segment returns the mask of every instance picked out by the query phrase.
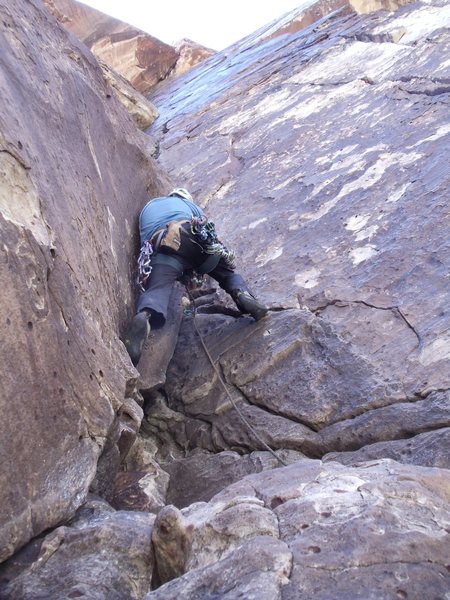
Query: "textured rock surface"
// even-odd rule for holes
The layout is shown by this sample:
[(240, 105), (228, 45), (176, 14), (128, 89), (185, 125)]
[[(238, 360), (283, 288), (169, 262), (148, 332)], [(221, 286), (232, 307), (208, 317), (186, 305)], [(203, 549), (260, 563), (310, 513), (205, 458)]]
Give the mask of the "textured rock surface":
[[(152, 98), (161, 112), (150, 132), (159, 140), (159, 160), (175, 179), (186, 183), (220, 226), (227, 241), (239, 250), (239, 266), (259, 294), (269, 303), (295, 306), (298, 301), (335, 324), (341, 336), (352, 343), (357, 353), (375, 366), (380, 378), (402, 386), (405, 397), (449, 388), (449, 316), (447, 305), (449, 246), (446, 233), (447, 195), (449, 172), (446, 158), (449, 134), (448, 107), (450, 69), (448, 62), (450, 12), (447, 3), (437, 0), (432, 3), (417, 2), (389, 15), (383, 12), (368, 16), (334, 15), (290, 36), (279, 36), (264, 43), (249, 41), (209, 59), (203, 70), (164, 84)], [(402, 28), (406, 31), (398, 43), (383, 41), (383, 35)]]
[[(170, 475), (170, 482), (167, 492), (166, 500), (168, 504), (173, 504), (180, 509), (187, 506), (194, 502), (210, 500), (214, 495), (230, 484), (241, 479), (246, 475), (274, 468), (279, 466), (279, 461), (268, 452), (259, 451), (243, 456), (235, 452), (226, 451), (215, 454), (210, 454), (203, 452), (194, 453), (187, 458), (175, 460), (163, 466)], [(280, 457), (288, 464), (303, 458), (301, 453), (293, 451), (279, 452)]]
[[(0, 487), (0, 560), (6, 558), (32, 537), (72, 516), (84, 499), (96, 472), (98, 456), (109, 444), (111, 465), (129, 445), (142, 417), (134, 389), (137, 376), (119, 339), (119, 331), (133, 311), (131, 260), (135, 249), (136, 216), (148, 193), (158, 195), (166, 181), (146, 155), (140, 134), (116, 99), (112, 96), (91, 53), (59, 27), (39, 2), (0, 2), (0, 50), (2, 111), (0, 117), (0, 224), (2, 244), (0, 250), (0, 303), (2, 307), (0, 357), (2, 371), (1, 410), (5, 416), (0, 425), (1, 482)], [(109, 470), (102, 483), (106, 488), (116, 472)]]
[(325, 447), (341, 450), (354, 449), (380, 441), (392, 439), (407, 438), (430, 430), (444, 428), (450, 426), (450, 392), (434, 392), (425, 399), (414, 402), (405, 403), (401, 402), (390, 406), (372, 410), (351, 420), (347, 420), (330, 426), (321, 431), (321, 437), (324, 442)]
[[(239, 267), (258, 295), (275, 308), (305, 306), (315, 314), (299, 329), (289, 311), (272, 314), (266, 322), (257, 325), (223, 316), (201, 316), (202, 330), (213, 353), (255, 427), (274, 447), (296, 448), (313, 457), (332, 450), (352, 450), (382, 441), (393, 442), (436, 429), (435, 440), (448, 424), (449, 353), (448, 272), (450, 249), (446, 232), (449, 174), (447, 157), (450, 131), (448, 123), (450, 67), (448, 63), (450, 11), (446, 2), (438, 1), (409, 3), (395, 13), (379, 12), (366, 16), (340, 10), (292, 34), (267, 38), (295, 17), (295, 12), (209, 59), (202, 70), (162, 84), (153, 98), (161, 113), (150, 131), (157, 141), (159, 161), (176, 179), (185, 183), (220, 226), (221, 235), (237, 250)], [(168, 377), (169, 407), (202, 422), (201, 435), (191, 437), (191, 443), (210, 450), (260, 448), (242, 427), (233, 410), (227, 411), (227, 400), (186, 322)], [(198, 363), (188, 370), (188, 356), (181, 347), (191, 343)], [(311, 6), (312, 16), (323, 6)]]
[(96, 56), (129, 81), (135, 89), (145, 94), (156, 84), (169, 76), (173, 71), (177, 74), (183, 73), (215, 52), (190, 41), (182, 40), (176, 48), (134, 27), (74, 0), (43, 0), (54, 17), (88, 46)]
[[(321, 454), (323, 440), (316, 432), (325, 425), (339, 421), (351, 419), (365, 410), (374, 409), (398, 398), (398, 391), (379, 384), (374, 370), (368, 362), (354, 354), (351, 345), (339, 338), (327, 322), (306, 310), (293, 309), (274, 313), (256, 324), (247, 318), (237, 319), (225, 316), (197, 315), (196, 322), (213, 360), (217, 361), (225, 380), (232, 387), (235, 399), (242, 411), (262, 437), (275, 448), (291, 448), (313, 456)], [(166, 390), (171, 408), (209, 425), (206, 449), (247, 448), (259, 447), (258, 443), (239, 418), (211, 366), (190, 320), (186, 320), (180, 332), (180, 340), (167, 374)], [(191, 439), (191, 444), (205, 445), (205, 433), (201, 439)]]
[(347, 464), (354, 464), (383, 457), (390, 458), (402, 463), (445, 468), (450, 469), (450, 428), (446, 428), (421, 434), (415, 435), (411, 438), (395, 440), (387, 442), (379, 442), (365, 446), (359, 450), (351, 452), (334, 452), (324, 455), (323, 461), (332, 460)]
[(366, 14), (383, 10), (394, 11), (405, 5), (413, 2), (415, 0), (305, 0), (298, 3), (298, 7), (259, 29), (234, 45), (235, 47), (246, 46), (251, 43), (266, 41), (282, 35), (291, 35), (318, 23), (325, 17), (336, 14), (342, 16), (351, 14), (354, 10), (358, 14)]
[[(176, 598), (379, 599), (445, 599), (450, 587), (448, 561), (450, 480), (448, 466), (449, 339), (447, 201), (448, 197), (449, 6), (442, 0), (409, 4), (396, 13), (356, 14), (346, 2), (313, 2), (233, 46), (177, 80), (163, 82), (154, 98), (160, 112), (146, 144), (107, 87), (94, 57), (31, 1), (8, 8), (2, 1), (1, 59), (7, 78), (0, 84), (6, 107), (1, 116), (1, 215), (3, 264), (0, 299), (8, 314), (0, 326), (5, 373), (1, 460), (0, 517), (3, 558), (47, 527), (63, 526), (34, 540), (0, 569), (0, 586), (14, 599), (37, 597)], [(218, 224), (221, 237), (238, 250), (238, 267), (273, 311), (258, 324), (239, 314), (221, 291), (211, 303), (203, 297), (196, 322), (236, 405), (251, 426), (244, 425), (207, 359), (188, 315), (182, 321), (179, 340), (166, 374), (182, 315), (176, 300), (167, 333), (152, 337), (140, 365), (140, 383), (116, 335), (131, 312), (135, 218), (148, 193), (157, 195), (169, 180), (145, 157), (150, 146), (173, 181), (192, 190)], [(90, 487), (121, 508), (144, 509), (147, 514), (87, 506), (75, 522), (68, 521)], [(263, 449), (263, 438), (291, 466), (274, 469), (276, 459)], [(391, 1), (352, 2), (353, 9), (393, 7)], [(128, 48), (129, 31), (113, 38)], [(142, 388), (146, 400), (138, 407), (136, 385)], [(131, 447), (142, 418), (142, 437)]]
[[(69, 525), (60, 527), (35, 543), (32, 554), (29, 548), (0, 567), (0, 596), (5, 600), (57, 600), (82, 597), (94, 600), (121, 600), (126, 598), (140, 600), (150, 587), (153, 565), (153, 553), (150, 540), (154, 516), (144, 513), (120, 511), (116, 512), (96, 501), (86, 503)], [(14, 563), (22, 563), (19, 576)]]
[(204, 47), (189, 39), (181, 39), (175, 44), (175, 48), (179, 56), (174, 69), (170, 75), (172, 78), (187, 72), (194, 66), (205, 60), (216, 53), (214, 50)]
[(280, 597), (280, 588), (287, 583), (291, 567), (291, 553), (286, 544), (273, 538), (265, 536), (260, 536), (252, 539), (223, 559), (198, 571), (194, 574), (188, 574), (170, 582), (153, 592), (145, 596), (145, 600), (175, 600), (181, 597), (187, 600), (196, 600), (200, 598), (219, 598), (228, 600), (242, 598), (249, 600), (274, 600)]
[[(319, 461), (304, 460), (287, 467), (249, 476), (227, 488), (206, 504), (197, 504), (180, 511), (168, 505), (157, 517), (152, 534), (157, 568), (165, 568), (163, 581), (184, 573), (182, 578), (166, 584), (146, 598), (173, 598), (175, 594), (198, 598), (209, 586), (227, 598), (242, 598), (250, 561), (254, 587), (258, 589), (269, 579), (267, 598), (387, 598), (444, 598), (450, 582), (450, 576), (446, 567), (448, 560), (448, 505), (450, 490), (449, 470), (405, 466), (385, 459), (356, 467), (347, 467), (331, 462), (323, 464)], [(256, 537), (263, 534), (281, 540), (283, 546), (270, 549), (269, 538)], [(266, 552), (278, 563), (282, 577), (267, 563)], [(251, 538), (254, 552), (246, 544)], [(292, 552), (292, 571), (288, 554)], [(236, 560), (236, 548), (241, 549)]]
[(137, 510), (156, 513), (166, 505), (166, 496), (169, 479), (169, 475), (153, 460), (145, 465), (145, 468), (139, 471), (131, 471), (119, 472), (116, 477), (115, 483), (114, 492), (111, 502), (114, 507), (119, 510)]
[(158, 117), (158, 112), (155, 106), (141, 94), (135, 90), (127, 80), (111, 69), (104, 63), (100, 62), (104, 78), (111, 86), (113, 92), (129, 113), (137, 125), (142, 130), (147, 129), (154, 121)]

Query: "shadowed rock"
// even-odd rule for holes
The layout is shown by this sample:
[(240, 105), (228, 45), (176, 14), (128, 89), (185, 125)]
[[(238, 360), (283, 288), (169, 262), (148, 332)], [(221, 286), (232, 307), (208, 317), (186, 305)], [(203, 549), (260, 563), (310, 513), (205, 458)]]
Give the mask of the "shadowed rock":
[(392, 459), (405, 464), (412, 464), (450, 469), (450, 427), (416, 435), (409, 438), (375, 443), (367, 445), (356, 451), (350, 452), (334, 452), (327, 454), (323, 457), (324, 461), (332, 460), (347, 464), (354, 464), (383, 457)]
[(2, 243), (0, 250), (0, 304), (2, 308), (0, 358), (2, 373), (1, 411), (5, 416), (0, 426), (0, 455), (2, 467), (0, 490), (0, 562), (41, 532), (69, 519), (83, 502), (96, 473), (98, 457), (103, 453), (105, 469), (96, 474), (103, 490), (113, 483), (118, 460), (127, 453), (142, 418), (136, 386), (137, 375), (119, 339), (120, 328), (133, 313), (132, 262), (136, 242), (135, 219), (147, 196), (146, 186), (156, 196), (167, 180), (150, 161), (138, 131), (104, 81), (97, 63), (84, 45), (56, 24), (39, 2), (0, 2), (1, 18), (0, 54), (2, 111), (0, 117), (0, 226)]
[(133, 510), (147, 512), (156, 513), (164, 507), (166, 503), (166, 493), (169, 480), (169, 475), (154, 461), (145, 465), (145, 469), (141, 471), (122, 471), (117, 474), (115, 482), (114, 491), (111, 502), (114, 507), (119, 510)]
[[(34, 555), (27, 549), (0, 567), (0, 595), (5, 600), (56, 600), (83, 597), (95, 600), (121, 600), (126, 598), (140, 600), (150, 587), (153, 565), (153, 555), (150, 538), (154, 516), (144, 513), (116, 512), (106, 505), (91, 500), (80, 511), (70, 524), (58, 528), (34, 544)], [(14, 567), (22, 562), (20, 570)]]
[[(246, 475), (281, 466), (279, 461), (268, 452), (253, 452), (249, 455), (241, 456), (237, 453), (228, 451), (215, 454), (202, 453), (198, 452), (185, 459), (175, 460), (163, 466), (170, 475), (170, 481), (167, 493), (167, 502), (181, 508), (188, 506), (194, 502), (210, 500), (214, 495), (230, 484), (241, 479)], [(302, 458), (301, 453), (293, 451), (278, 451), (279, 456), (287, 463), (295, 462)]]

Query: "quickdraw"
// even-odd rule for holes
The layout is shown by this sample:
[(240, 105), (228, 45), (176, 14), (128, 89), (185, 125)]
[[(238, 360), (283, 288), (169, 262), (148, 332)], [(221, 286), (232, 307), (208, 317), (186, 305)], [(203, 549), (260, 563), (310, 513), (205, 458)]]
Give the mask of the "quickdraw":
[(205, 253), (210, 254), (216, 254), (221, 256), (229, 268), (235, 269), (235, 255), (234, 251), (230, 250), (218, 239), (214, 223), (204, 216), (202, 217), (193, 217), (190, 222), (191, 232), (197, 242), (202, 248)]
[(152, 245), (148, 239), (143, 244), (140, 251), (137, 262), (138, 266), (138, 273), (137, 282), (141, 290), (144, 292), (149, 278), (152, 270), (151, 262), (151, 258), (153, 254), (153, 249)]

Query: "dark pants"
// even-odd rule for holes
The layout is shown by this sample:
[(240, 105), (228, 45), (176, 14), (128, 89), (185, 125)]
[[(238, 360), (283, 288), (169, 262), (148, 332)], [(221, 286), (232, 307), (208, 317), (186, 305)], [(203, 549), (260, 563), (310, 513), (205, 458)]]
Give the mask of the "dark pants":
[[(137, 306), (137, 313), (145, 309), (151, 311), (150, 322), (153, 329), (161, 328), (165, 324), (170, 296), (174, 283), (179, 277), (179, 273), (174, 267), (164, 264), (155, 264), (152, 269), (146, 291), (140, 294)], [(189, 231), (182, 230), (180, 250), (176, 251), (164, 248), (160, 251), (174, 256), (182, 263), (185, 272), (199, 267), (206, 259), (208, 255), (204, 253), (201, 247), (193, 239)], [(216, 268), (208, 274), (217, 281), (222, 289), (229, 293), (239, 289), (249, 290), (242, 276), (226, 266), (222, 257)]]

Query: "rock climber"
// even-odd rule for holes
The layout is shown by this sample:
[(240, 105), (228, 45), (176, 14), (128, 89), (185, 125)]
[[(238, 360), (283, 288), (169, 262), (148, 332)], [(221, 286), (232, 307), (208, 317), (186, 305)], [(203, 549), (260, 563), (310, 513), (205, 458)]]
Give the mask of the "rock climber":
[(234, 255), (217, 237), (214, 224), (194, 202), (190, 193), (185, 188), (176, 188), (166, 196), (152, 199), (144, 207), (140, 214), (139, 221), (141, 248), (138, 260), (138, 281), (141, 291), (137, 305), (137, 311), (125, 336), (124, 343), (134, 365), (138, 364), (144, 343), (148, 336), (151, 328), (156, 329), (161, 328), (166, 320), (170, 295), (175, 281), (194, 271), (201, 275), (208, 273), (232, 298), (241, 312), (250, 315), (256, 320), (263, 318), (269, 310), (253, 296), (242, 276), (235, 272)]

